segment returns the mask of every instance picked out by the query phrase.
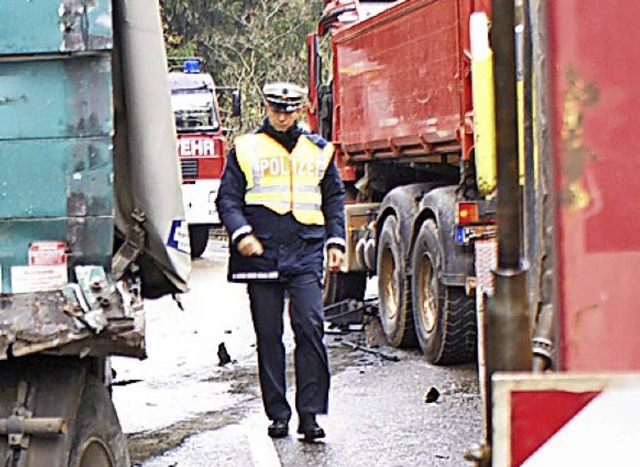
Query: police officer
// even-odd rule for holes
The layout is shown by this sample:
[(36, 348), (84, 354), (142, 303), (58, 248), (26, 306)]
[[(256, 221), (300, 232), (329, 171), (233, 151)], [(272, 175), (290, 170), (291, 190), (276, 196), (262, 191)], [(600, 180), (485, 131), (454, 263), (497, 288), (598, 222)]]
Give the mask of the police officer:
[(268, 431), (269, 437), (278, 438), (287, 436), (292, 410), (286, 398), (285, 350), (282, 341), (285, 296), (289, 298), (289, 312), (295, 340), (296, 408), (299, 421), (298, 431), (307, 441), (324, 437), (325, 433), (316, 420), (316, 414), (327, 414), (330, 373), (326, 347), (323, 341), (324, 329), (321, 282), (325, 248), (328, 268), (335, 271), (343, 260), (345, 248), (344, 188), (334, 161), (332, 145), (320, 137), (301, 128), (297, 121), (303, 110), (306, 90), (292, 83), (277, 82), (266, 84), (263, 89), (267, 116), (262, 125), (253, 132), (236, 138), (234, 149), (229, 152), (216, 203), (219, 214), (230, 236), (230, 254), (228, 280), (235, 282), (247, 282), (252, 316), (257, 342), (260, 387), (265, 411), (271, 422)]

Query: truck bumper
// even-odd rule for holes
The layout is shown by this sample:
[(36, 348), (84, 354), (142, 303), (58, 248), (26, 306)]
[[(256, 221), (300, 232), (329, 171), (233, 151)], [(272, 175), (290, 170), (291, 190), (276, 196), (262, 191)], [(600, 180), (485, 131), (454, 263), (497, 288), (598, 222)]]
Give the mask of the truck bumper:
[(146, 356), (144, 341), (144, 313), (141, 299), (119, 290), (105, 285), (102, 294), (97, 293), (99, 287), (104, 287), (93, 279), (92, 283), (87, 279), (86, 283), (70, 284), (62, 290), (8, 295), (0, 295), (0, 360), (5, 360), (10, 356), (19, 357), (40, 352), (54, 353), (60, 355), (104, 356), (112, 354), (142, 358)]

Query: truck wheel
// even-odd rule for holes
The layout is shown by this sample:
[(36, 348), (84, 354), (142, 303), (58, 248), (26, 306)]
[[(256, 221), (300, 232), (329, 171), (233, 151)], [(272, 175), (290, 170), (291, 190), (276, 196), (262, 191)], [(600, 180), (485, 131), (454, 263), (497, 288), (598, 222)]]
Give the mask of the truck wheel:
[(377, 265), (379, 304), (379, 316), (384, 333), (389, 344), (394, 347), (410, 347), (415, 345), (416, 339), (406, 283), (405, 263), (397, 237), (397, 221), (395, 217), (391, 216), (384, 221), (378, 244)]
[(443, 253), (439, 242), (436, 224), (431, 220), (427, 220), (422, 226), (418, 235), (412, 256), (413, 271), (411, 288), (412, 292), (413, 313), (417, 338), (420, 347), (429, 362), (435, 364), (446, 364), (465, 363), (471, 361), (476, 352), (476, 328), (474, 300), (466, 296), (463, 287), (448, 287), (443, 284), (441, 278)]
[(69, 433), (71, 437), (70, 467), (130, 467), (130, 462), (125, 437), (122, 431), (111, 399), (105, 386), (95, 377), (88, 375), (75, 421)]
[(189, 225), (189, 232), (191, 252), (191, 258), (195, 259), (201, 257), (205, 250), (208, 242), (209, 232), (209, 227), (204, 225)]
[(366, 272), (351, 272), (325, 273), (323, 293), (323, 302), (325, 307), (345, 300), (352, 299), (359, 301), (364, 300), (367, 276)]

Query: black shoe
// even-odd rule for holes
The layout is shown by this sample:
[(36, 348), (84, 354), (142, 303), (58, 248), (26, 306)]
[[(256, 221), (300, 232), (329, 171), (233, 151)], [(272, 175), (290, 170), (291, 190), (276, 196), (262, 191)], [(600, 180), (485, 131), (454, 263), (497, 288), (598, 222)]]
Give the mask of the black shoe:
[(272, 438), (282, 438), (288, 436), (288, 422), (285, 420), (274, 420), (268, 428), (268, 435)]
[(316, 420), (316, 416), (313, 414), (301, 414), (300, 419), (299, 426), (297, 432), (300, 434), (304, 435), (305, 441), (312, 441), (316, 439), (323, 438), (325, 437), (325, 433), (323, 429), (319, 426)]

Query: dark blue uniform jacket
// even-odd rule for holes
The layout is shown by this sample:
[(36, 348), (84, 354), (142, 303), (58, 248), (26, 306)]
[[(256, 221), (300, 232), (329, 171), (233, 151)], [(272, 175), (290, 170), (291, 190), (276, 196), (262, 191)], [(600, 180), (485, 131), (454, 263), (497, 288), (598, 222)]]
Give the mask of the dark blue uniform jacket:
[[(324, 226), (302, 224), (295, 219), (291, 213), (281, 215), (263, 206), (247, 206), (244, 201), (246, 180), (237, 160), (235, 149), (230, 149), (216, 202), (219, 215), (229, 234), (230, 240), (230, 255), (228, 277), (230, 281), (243, 282), (254, 280), (276, 280), (303, 273), (315, 273), (320, 279), (322, 272), (325, 245), (335, 246), (344, 250), (345, 228), (344, 199), (345, 191), (334, 159), (329, 165), (321, 182), (322, 202), (322, 209), (325, 220)], [(267, 120), (254, 132), (267, 134), (291, 152), (301, 134), (309, 135), (310, 139), (321, 148), (328, 144), (325, 140), (302, 129), (296, 124), (286, 132), (278, 132), (271, 127)], [(243, 257), (237, 250), (237, 243), (251, 232), (261, 241), (265, 251), (261, 256)], [(254, 279), (239, 279), (232, 276), (239, 273), (264, 273)]]

